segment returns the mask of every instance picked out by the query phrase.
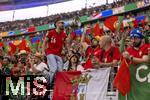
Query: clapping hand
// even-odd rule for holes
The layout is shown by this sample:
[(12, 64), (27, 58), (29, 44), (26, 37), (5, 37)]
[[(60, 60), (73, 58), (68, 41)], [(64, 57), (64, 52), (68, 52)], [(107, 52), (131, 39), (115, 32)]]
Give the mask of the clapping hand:
[(99, 64), (100, 64), (99, 59), (95, 56), (93, 56), (91, 60), (91, 62), (94, 68), (99, 68), (100, 67)]
[(130, 54), (126, 51), (124, 52), (123, 53), (123, 57), (126, 59), (130, 59)]

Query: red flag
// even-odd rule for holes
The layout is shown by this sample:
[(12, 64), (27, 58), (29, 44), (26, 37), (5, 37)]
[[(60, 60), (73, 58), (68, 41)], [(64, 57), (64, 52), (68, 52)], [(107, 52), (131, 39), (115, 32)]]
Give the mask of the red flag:
[(76, 36), (77, 37), (75, 33), (76, 32), (71, 32), (70, 35), (71, 35), (71, 39), (76, 40)]
[(99, 23), (96, 23), (94, 29), (94, 36), (102, 36), (103, 32), (103, 31), (102, 27), (100, 30)]
[(136, 28), (138, 27), (138, 21), (137, 20), (133, 20), (132, 23), (133, 23), (133, 27)]
[(0, 43), (0, 47), (3, 47), (4, 45), (1, 41)]
[(28, 28), (28, 32), (35, 32), (36, 30), (37, 29), (33, 26)]
[(25, 50), (26, 46), (26, 42), (27, 41), (23, 40), (22, 41), (18, 46), (19, 49), (21, 50)]
[[(81, 72), (77, 71), (74, 72), (72, 71), (68, 72), (58, 72), (56, 75), (55, 85), (54, 87), (53, 100), (71, 100), (72, 96), (74, 96), (74, 98), (75, 98), (77, 89), (77, 85), (74, 85), (72, 84), (73, 80), (78, 78), (81, 74)], [(75, 99), (73, 99), (75, 100), (77, 99)]]
[[(119, 16), (113, 16), (111, 17), (110, 17), (104, 21), (104, 25), (109, 28), (112, 32), (115, 32), (119, 26), (118, 27), (119, 23)], [(123, 29), (123, 23), (121, 23), (121, 25), (120, 29)]]
[(114, 88), (115, 86), (124, 97), (128, 92), (129, 92), (131, 87), (130, 78), (130, 72), (129, 67), (126, 61), (127, 60), (123, 58), (119, 69), (115, 77), (113, 85), (114, 85)]
[(86, 36), (85, 41), (88, 45), (89, 44), (91, 43), (90, 38)]
[(27, 45), (27, 41), (26, 40), (22, 40), (22, 42), (17, 46), (19, 49), (20, 50), (25, 50), (29, 52), (30, 52), (30, 49)]
[(9, 45), (10, 49), (8, 53), (9, 55), (13, 55), (16, 51), (16, 47), (13, 43), (9, 43)]
[(146, 19), (144, 19), (141, 21), (142, 27), (143, 27), (147, 24)]
[(92, 32), (92, 28), (91, 27), (87, 27), (86, 34), (91, 34)]

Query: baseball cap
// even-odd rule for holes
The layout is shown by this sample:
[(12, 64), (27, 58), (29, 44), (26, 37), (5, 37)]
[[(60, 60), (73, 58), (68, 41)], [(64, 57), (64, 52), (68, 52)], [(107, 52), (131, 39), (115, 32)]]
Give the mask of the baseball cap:
[(135, 37), (143, 39), (144, 37), (142, 33), (139, 28), (137, 28), (132, 30), (131, 29), (130, 36), (131, 37)]

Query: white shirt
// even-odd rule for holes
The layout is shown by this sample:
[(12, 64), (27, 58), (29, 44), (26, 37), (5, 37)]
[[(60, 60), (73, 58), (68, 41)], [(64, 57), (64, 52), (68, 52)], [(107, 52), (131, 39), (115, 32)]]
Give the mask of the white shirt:
[(36, 69), (44, 74), (50, 73), (47, 71), (49, 70), (47, 65), (43, 62), (41, 62), (41, 63), (37, 65), (35, 63), (34, 66)]

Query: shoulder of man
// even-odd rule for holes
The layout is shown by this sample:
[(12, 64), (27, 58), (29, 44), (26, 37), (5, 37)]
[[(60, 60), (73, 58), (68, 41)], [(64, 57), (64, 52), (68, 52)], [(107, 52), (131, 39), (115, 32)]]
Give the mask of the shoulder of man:
[(125, 50), (129, 51), (133, 50), (133, 47), (131, 46), (129, 47)]
[(149, 48), (149, 44), (142, 44), (144, 45), (140, 46), (140, 50), (144, 50)]
[(51, 30), (50, 30), (46, 33), (46, 37), (47, 36), (55, 32), (55, 29)]

